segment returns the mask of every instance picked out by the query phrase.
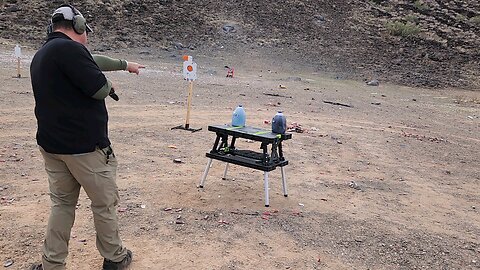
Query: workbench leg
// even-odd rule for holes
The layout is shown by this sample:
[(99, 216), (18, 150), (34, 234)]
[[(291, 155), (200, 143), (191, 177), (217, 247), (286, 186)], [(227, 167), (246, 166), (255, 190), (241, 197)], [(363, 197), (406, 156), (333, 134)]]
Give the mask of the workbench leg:
[(229, 164), (227, 161), (225, 168), (224, 174), (223, 175), (222, 180), (226, 180), (227, 173), (229, 165)]
[(288, 197), (287, 184), (286, 180), (285, 167), (281, 167), (282, 180), (283, 188), (283, 193), (285, 197)]
[(268, 172), (266, 171), (264, 171), (264, 181), (265, 197), (265, 207), (269, 207), (269, 191), (268, 176)]
[(212, 158), (209, 158), (208, 162), (201, 180), (199, 187), (202, 188), (204, 187), (204, 183), (207, 176), (207, 175), (212, 163)]

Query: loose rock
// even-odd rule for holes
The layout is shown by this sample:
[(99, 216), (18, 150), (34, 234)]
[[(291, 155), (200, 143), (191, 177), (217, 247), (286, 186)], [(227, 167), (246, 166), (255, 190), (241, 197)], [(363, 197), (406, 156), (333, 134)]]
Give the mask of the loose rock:
[(366, 84), (369, 86), (379, 86), (379, 81), (377, 80), (371, 80), (372, 81), (368, 81)]
[(9, 260), (5, 261), (4, 266), (6, 268), (12, 266), (14, 263), (15, 262), (11, 259), (7, 259)]

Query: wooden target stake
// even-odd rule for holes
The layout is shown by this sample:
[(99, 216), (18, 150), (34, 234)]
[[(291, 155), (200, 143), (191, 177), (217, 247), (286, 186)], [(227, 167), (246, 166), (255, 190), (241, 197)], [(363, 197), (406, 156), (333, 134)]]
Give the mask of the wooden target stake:
[(193, 82), (191, 79), (189, 82), (189, 89), (187, 101), (187, 109), (186, 120), (185, 129), (189, 129), (189, 122), (190, 116), (191, 104), (193, 92)]
[(21, 49), (19, 45), (16, 45), (14, 51), (15, 56), (17, 59), (17, 76), (16, 76), (17, 78), (21, 78), (20, 63), (21, 65)]
[(17, 58), (17, 78), (21, 78), (20, 67), (20, 58)]

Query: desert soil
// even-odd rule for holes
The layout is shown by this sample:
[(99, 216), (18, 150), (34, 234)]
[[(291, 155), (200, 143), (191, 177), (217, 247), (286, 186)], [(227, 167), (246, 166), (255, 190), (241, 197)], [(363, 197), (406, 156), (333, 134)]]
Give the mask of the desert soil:
[[(170, 128), (185, 123), (187, 84), (180, 74), (182, 59), (161, 51), (147, 54), (108, 53), (113, 56), (147, 64), (147, 68), (138, 76), (122, 72), (112, 72), (107, 75), (115, 84), (121, 101), (108, 100), (110, 137), (119, 162), (117, 181), (121, 198), (118, 213), (123, 243), (134, 252), (134, 261), (130, 269), (480, 269), (480, 170), (480, 92), (455, 89), (422, 89), (383, 84), (377, 87), (366, 86), (364, 82), (344, 80), (300, 66), (264, 60), (258, 55), (209, 57), (194, 55), (199, 68), (199, 77), (195, 84), (190, 126), (203, 129), (195, 133)], [(48, 184), (35, 137), (34, 101), (29, 78), (14, 78), (16, 72), (10, 46), (2, 46), (0, 59), (0, 261), (14, 260), (9, 269), (26, 269), (32, 263), (40, 260), (41, 247), (49, 214)], [(221, 180), (225, 164), (214, 161), (203, 190), (197, 187), (207, 161), (205, 154), (212, 147), (215, 135), (207, 130), (208, 125), (230, 123), (232, 111), (239, 103), (246, 108), (248, 125), (269, 128), (263, 121), (271, 119), (277, 110), (284, 110), (288, 124), (300, 124), (304, 133), (293, 132), (293, 139), (284, 143), (284, 153), (290, 164), (286, 168), (289, 196), (282, 195), (280, 170), (270, 172), (270, 208), (264, 207), (262, 172), (232, 165), (226, 180)], [(89, 199), (82, 190), (70, 242), (67, 269), (101, 269), (102, 259), (95, 247), (95, 234)], [(29, 77), (28, 66), (34, 51), (24, 51), (22, 76)], [(237, 146), (255, 150), (260, 146), (242, 139)], [(235, 78), (226, 78), (225, 65), (235, 66)], [(352, 107), (328, 104), (323, 101), (338, 102)], [(181, 159), (184, 163), (174, 163), (173, 159)], [(281, 95), (276, 98), (263, 93)]]

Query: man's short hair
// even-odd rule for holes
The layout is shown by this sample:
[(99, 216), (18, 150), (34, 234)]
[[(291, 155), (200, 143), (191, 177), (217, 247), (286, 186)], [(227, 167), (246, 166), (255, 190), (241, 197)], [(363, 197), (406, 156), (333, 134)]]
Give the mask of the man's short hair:
[(61, 21), (57, 21), (52, 24), (53, 30), (55, 31), (60, 29), (71, 30), (73, 29), (72, 21), (66, 20), (59, 20)]

